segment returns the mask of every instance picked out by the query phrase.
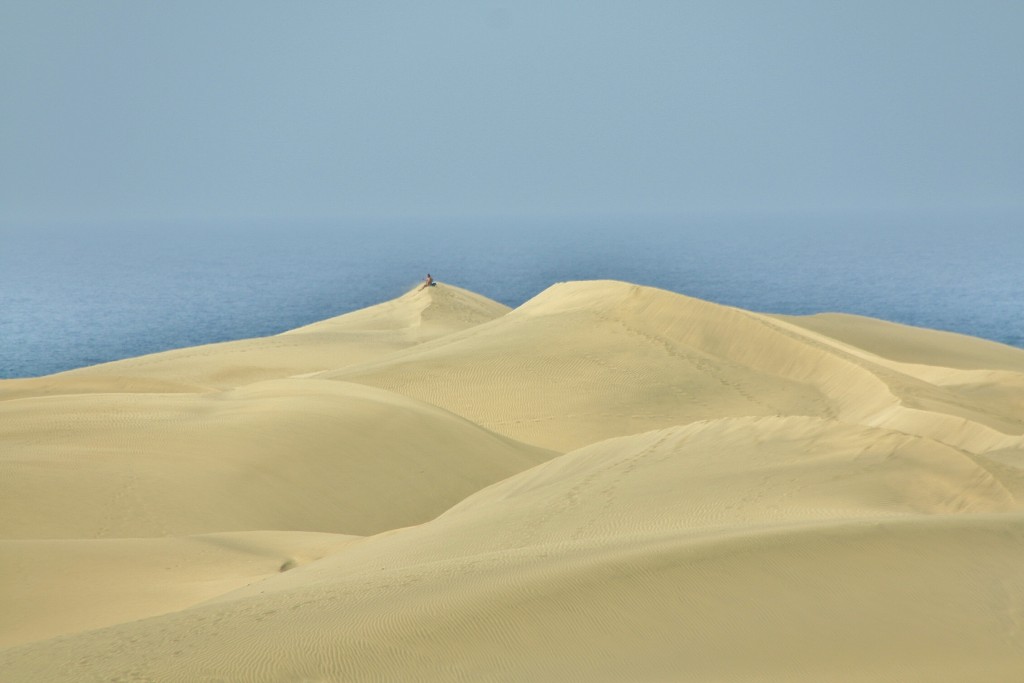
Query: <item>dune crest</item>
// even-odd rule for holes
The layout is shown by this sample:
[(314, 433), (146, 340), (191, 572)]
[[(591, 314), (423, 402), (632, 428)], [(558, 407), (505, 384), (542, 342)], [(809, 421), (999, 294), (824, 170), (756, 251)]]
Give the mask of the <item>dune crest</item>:
[(788, 317), (753, 313), (627, 282), (595, 281), (556, 284), (514, 310), (450, 285), (413, 290), (394, 300), (268, 338), (176, 351), (43, 378), (0, 383), (0, 549), (5, 587), (0, 593), (0, 678), (7, 680), (457, 680), (1006, 681), (1024, 675), (1024, 351), (973, 339), (849, 316)]

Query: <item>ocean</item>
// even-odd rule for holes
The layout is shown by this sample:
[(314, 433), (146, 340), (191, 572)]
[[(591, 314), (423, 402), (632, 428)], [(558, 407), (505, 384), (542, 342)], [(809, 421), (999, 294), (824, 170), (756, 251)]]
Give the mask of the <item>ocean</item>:
[(35, 376), (174, 348), (272, 334), (401, 296), (430, 272), (436, 279), (472, 290), (515, 307), (557, 282), (582, 279), (617, 279), (659, 287), (719, 303), (764, 312), (795, 314), (838, 311), (977, 336), (1024, 348), (1024, 220), (1019, 216), (962, 213), (957, 215), (710, 216), (667, 219), (412, 221), (214, 226), (153, 225), (5, 231), (0, 252), (0, 378)]

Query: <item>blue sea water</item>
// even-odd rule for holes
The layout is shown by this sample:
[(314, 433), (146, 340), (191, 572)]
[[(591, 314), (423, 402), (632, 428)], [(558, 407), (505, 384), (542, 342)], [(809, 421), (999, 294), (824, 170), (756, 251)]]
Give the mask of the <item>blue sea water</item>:
[(431, 272), (439, 281), (453, 283), (515, 307), (560, 280), (612, 278), (651, 285), (720, 303), (758, 311), (797, 314), (838, 311), (969, 334), (1024, 348), (1024, 221), (1021, 216), (960, 214), (955, 216), (729, 216), (664, 219), (634, 219), (361, 223), (259, 226), (138, 226), (7, 232), (0, 247), (0, 378), (35, 376), (161, 350), (276, 333), (397, 297)]

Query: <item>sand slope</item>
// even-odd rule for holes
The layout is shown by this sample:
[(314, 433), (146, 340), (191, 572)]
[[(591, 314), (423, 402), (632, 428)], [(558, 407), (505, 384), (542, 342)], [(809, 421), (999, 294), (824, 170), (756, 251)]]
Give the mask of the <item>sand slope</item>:
[(212, 534), (181, 538), (111, 539), (103, 540), (0, 540), (0, 602), (5, 606), (0, 619), (0, 647), (93, 629), (183, 609), (219, 595), (320, 558), (355, 541), (358, 537), (302, 532), (275, 532), (262, 531)]
[[(167, 359), (166, 373), (116, 372), (135, 393), (88, 392), (79, 372), (16, 386), (0, 404), (0, 498), (3, 502), (0, 678), (4, 680), (463, 680), (1006, 681), (1024, 678), (1024, 573), (1024, 352), (991, 343), (851, 317), (786, 318), (756, 314), (622, 282), (559, 284), (510, 313), (462, 291), (438, 287), (283, 336), (337, 334), (340, 350), (359, 335), (398, 334), (405, 340), (368, 356), (281, 364), (310, 371), (270, 377), (222, 358), (233, 385), (216, 387), (214, 360)], [(155, 389), (184, 378), (172, 393)]]
[(11, 671), (41, 671), (49, 680), (85, 674), (98, 680), (121, 673), (144, 677), (172, 671), (175, 680), (246, 677), (247, 681), (328, 678), (339, 680), (613, 680), (662, 679), (794, 680), (1011, 680), (1024, 656), (1020, 624), (1024, 582), (1017, 567), (1024, 558), (1024, 517), (1016, 497), (1023, 491), (1020, 480), (1002, 482), (960, 453), (904, 434), (861, 430), (813, 418), (738, 418), (676, 428), (595, 444), (483, 490), (433, 522), (360, 542), (323, 559), (190, 610), (7, 651)]

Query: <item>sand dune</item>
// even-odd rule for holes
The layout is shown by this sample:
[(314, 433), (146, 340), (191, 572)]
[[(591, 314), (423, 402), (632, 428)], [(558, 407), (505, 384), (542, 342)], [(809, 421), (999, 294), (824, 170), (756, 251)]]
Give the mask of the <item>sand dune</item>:
[(6, 512), (0, 519), (0, 536), (7, 538), (88, 538), (145, 537), (265, 529), (316, 531), (363, 535), (427, 521), (478, 489), (548, 459), (553, 453), (513, 442), (434, 407), (370, 387), (308, 379), (264, 381), (226, 392), (209, 394), (71, 394), (0, 402), (0, 440), (4, 445), (0, 493)]
[(0, 399), (49, 394), (115, 392), (191, 392), (227, 389), (262, 380), (284, 378), (334, 369), (383, 357), (396, 350), (407, 348), (501, 316), (509, 310), (507, 306), (451, 285), (445, 285), (423, 290), (413, 290), (394, 300), (273, 336), (180, 349), (65, 372), (47, 377), (0, 382)]
[(994, 342), (955, 333), (920, 328), (849, 314), (830, 313), (805, 316), (774, 316), (885, 358), (906, 363), (970, 370), (1008, 370), (1024, 374), (1024, 359), (1019, 349)]
[[(374, 362), (323, 373), (319, 376), (371, 384), (442, 406), (486, 427), (524, 441), (562, 451), (609, 437), (722, 416), (769, 415), (835, 416), (846, 421), (892, 428), (951, 441), (973, 451), (1020, 446), (1024, 429), (1022, 414), (987, 396), (952, 392), (906, 372), (902, 365), (771, 317), (713, 304), (669, 292), (616, 282), (581, 282), (556, 285), (504, 317)], [(1008, 348), (992, 344), (1002, 365)], [(976, 352), (978, 364), (988, 357)]]
[[(260, 339), (219, 350), (183, 351), (0, 387), (0, 487), (4, 589), (0, 593), (0, 680), (460, 680), (1009, 681), (1024, 676), (1024, 351), (977, 340), (847, 316), (782, 317), (757, 314), (620, 282), (559, 284), (511, 312), (478, 296), (443, 285), (281, 336), (298, 345), (285, 352)], [(246, 367), (239, 355), (249, 342), (269, 365)]]

